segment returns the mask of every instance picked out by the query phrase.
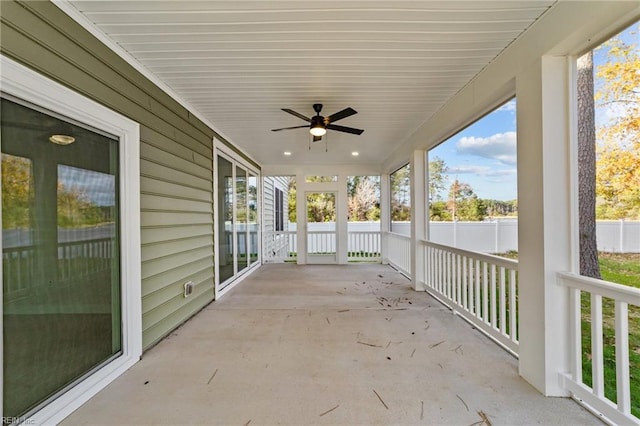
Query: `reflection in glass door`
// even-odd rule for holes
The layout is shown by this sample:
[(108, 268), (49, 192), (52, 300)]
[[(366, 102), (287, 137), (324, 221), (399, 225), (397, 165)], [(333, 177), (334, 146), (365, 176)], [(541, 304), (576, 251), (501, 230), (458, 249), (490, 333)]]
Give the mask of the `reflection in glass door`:
[(248, 190), (247, 194), (248, 200), (248, 221), (249, 253), (249, 257), (250, 265), (254, 265), (258, 261), (259, 235), (258, 208), (258, 196), (257, 177), (253, 174), (249, 172), (248, 183)]
[(247, 223), (248, 218), (247, 211), (247, 180), (246, 171), (236, 165), (236, 234), (238, 251), (237, 262), (237, 271), (240, 272), (248, 266), (248, 259), (247, 234), (248, 230)]
[(234, 199), (233, 176), (233, 166), (231, 162), (219, 155), (217, 159), (218, 187), (218, 250), (217, 257), (219, 268), (219, 282), (222, 283), (235, 275), (234, 264), (233, 221)]
[(122, 353), (119, 238), (118, 145), (117, 139), (7, 99), (2, 99), (1, 143), (2, 151), (3, 344), (3, 417), (28, 416), (106, 362)]
[(336, 202), (337, 194), (334, 192), (307, 192), (306, 197), (307, 227), (307, 263), (337, 263), (337, 251)]

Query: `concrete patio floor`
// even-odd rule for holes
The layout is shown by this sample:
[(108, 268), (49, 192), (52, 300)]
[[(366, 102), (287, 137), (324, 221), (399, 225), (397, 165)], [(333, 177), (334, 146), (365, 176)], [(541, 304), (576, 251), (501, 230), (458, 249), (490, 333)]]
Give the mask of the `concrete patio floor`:
[(494, 425), (532, 425), (601, 424), (599, 420), (570, 399), (544, 397), (517, 375), (517, 360), (428, 295), (411, 290), (408, 280), (391, 268), (382, 265), (302, 266), (287, 264), (270, 264), (260, 268), (220, 300), (213, 303), (145, 354), (140, 362), (65, 420), (65, 425), (128, 424), (296, 425), (415, 424), (478, 425), (489, 422)]

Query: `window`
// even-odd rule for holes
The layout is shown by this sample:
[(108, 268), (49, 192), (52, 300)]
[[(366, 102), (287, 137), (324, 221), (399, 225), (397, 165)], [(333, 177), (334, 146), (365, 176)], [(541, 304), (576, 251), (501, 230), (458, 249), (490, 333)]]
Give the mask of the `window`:
[(135, 363), (141, 354), (139, 171), (139, 129), (137, 124), (5, 58), (0, 57), (3, 72), (1, 138), (2, 159), (3, 259), (3, 326), (2, 330), (4, 367), (2, 388), (8, 391), (2, 393), (4, 418), (27, 416), (36, 423), (56, 423)]
[[(577, 271), (580, 275), (626, 286), (640, 288), (640, 177), (640, 75), (637, 70), (640, 59), (640, 48), (638, 36), (640, 24), (636, 23), (577, 59), (575, 85), (577, 126), (577, 169), (574, 177), (577, 183), (577, 217), (574, 223), (576, 234)], [(640, 307), (630, 302), (625, 312), (616, 305), (621, 301), (613, 296), (596, 296), (598, 291), (585, 289), (580, 292), (580, 308), (582, 355), (581, 381), (588, 387), (600, 388), (608, 402), (619, 403), (618, 382), (628, 381), (631, 415), (640, 418)], [(616, 326), (619, 322), (628, 324), (628, 356), (627, 377), (618, 376), (618, 353)], [(602, 360), (598, 369), (597, 359)]]
[(518, 242), (517, 199), (517, 166), (516, 99), (511, 99), (472, 124), (463, 129), (428, 152), (429, 239), (434, 242), (473, 251), (517, 257)]
[(282, 190), (275, 188), (275, 231), (284, 231), (284, 209), (283, 200), (284, 200), (283, 196), (284, 194)]
[(405, 235), (410, 235), (411, 208), (410, 179), (410, 165), (408, 164), (393, 172), (390, 176), (391, 204), (391, 232), (397, 233)]
[(322, 183), (337, 182), (337, 175), (330, 176), (318, 175), (311, 175), (309, 176), (305, 176), (305, 182), (308, 183)]

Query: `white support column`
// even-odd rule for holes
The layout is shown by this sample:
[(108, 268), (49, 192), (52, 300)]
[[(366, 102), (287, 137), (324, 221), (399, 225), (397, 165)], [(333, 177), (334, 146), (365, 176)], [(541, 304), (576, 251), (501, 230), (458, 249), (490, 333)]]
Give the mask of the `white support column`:
[(380, 212), (381, 252), (381, 264), (388, 264), (388, 233), (390, 230), (390, 208), (391, 210), (390, 201), (390, 177), (388, 173), (380, 175)]
[(518, 143), (517, 148), (518, 165), (519, 255), (518, 289), (519, 293), (519, 374), (546, 396), (568, 396), (567, 392), (561, 385), (559, 374), (569, 370), (568, 291), (556, 283), (555, 272), (571, 270), (571, 219), (570, 142), (569, 61), (563, 57), (543, 57), (532, 64), (516, 78)]
[(307, 245), (306, 230), (307, 226), (306, 205), (306, 190), (305, 175), (299, 172), (296, 176), (296, 211), (297, 223), (296, 232), (297, 254), (297, 264), (307, 264)]
[(338, 190), (337, 194), (336, 223), (337, 236), (336, 237), (337, 261), (340, 264), (348, 264), (348, 205), (347, 182), (347, 175), (343, 173), (338, 175)]
[(424, 251), (420, 241), (426, 238), (426, 219), (427, 215), (426, 210), (427, 205), (426, 198), (426, 152), (419, 150), (413, 152), (410, 161), (410, 171), (411, 217), (411, 277), (414, 290), (419, 291), (425, 291), (424, 265), (425, 261)]

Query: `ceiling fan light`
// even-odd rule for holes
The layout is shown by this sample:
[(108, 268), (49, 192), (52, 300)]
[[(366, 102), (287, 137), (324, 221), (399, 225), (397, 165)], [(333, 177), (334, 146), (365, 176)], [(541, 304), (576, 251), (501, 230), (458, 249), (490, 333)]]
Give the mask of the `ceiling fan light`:
[(311, 135), (316, 136), (321, 136), (325, 135), (327, 131), (326, 130), (324, 127), (318, 124), (313, 127), (310, 128), (310, 131)]

